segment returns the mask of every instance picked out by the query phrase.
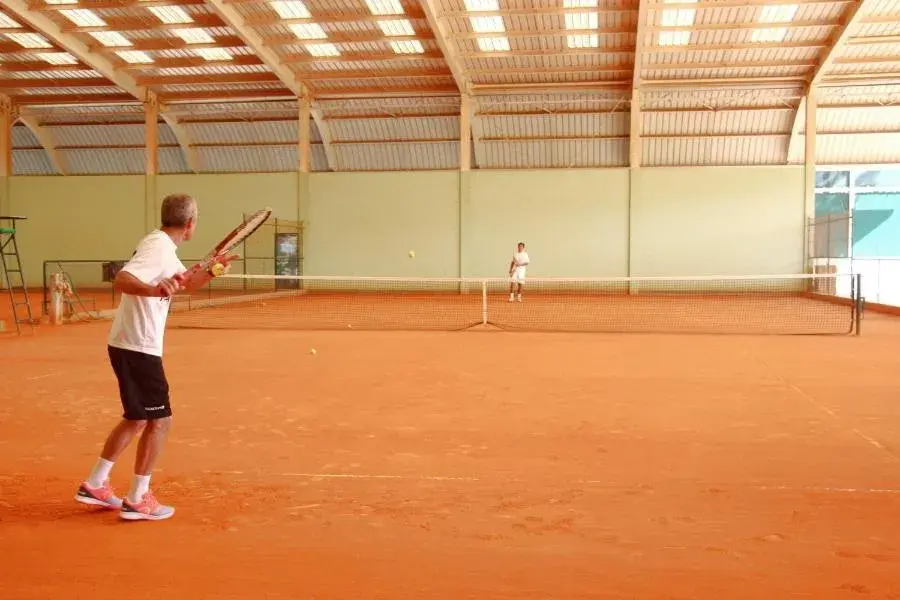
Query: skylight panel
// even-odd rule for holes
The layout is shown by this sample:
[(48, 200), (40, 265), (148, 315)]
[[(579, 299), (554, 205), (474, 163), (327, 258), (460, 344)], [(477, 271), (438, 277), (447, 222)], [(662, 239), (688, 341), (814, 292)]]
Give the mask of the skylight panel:
[(306, 44), (305, 47), (310, 54), (315, 57), (335, 57), (340, 56), (340, 52), (336, 45), (332, 43), (317, 43), (313, 44)]
[(275, 10), (282, 19), (303, 18), (310, 18), (311, 14), (305, 4), (305, 3), (299, 0), (279, 0), (270, 2), (270, 6)]
[(38, 55), (39, 58), (52, 65), (73, 65), (78, 64), (78, 60), (72, 55), (67, 52), (54, 52), (50, 53), (42, 53)]
[(133, 44), (119, 32), (111, 31), (104, 31), (102, 32), (92, 32), (89, 34), (102, 44), (109, 47), (124, 46), (130, 46)]
[(473, 30), (477, 33), (498, 33), (505, 32), (505, 28), (503, 18), (499, 16), (483, 16), (479, 17), (470, 17), (470, 22)]
[(658, 44), (661, 46), (666, 46), (685, 45), (689, 44), (691, 32), (687, 31), (662, 31), (659, 33)]
[(599, 25), (599, 15), (595, 12), (589, 13), (565, 13), (565, 25), (566, 29), (596, 29)]
[[(685, 7), (683, 8), (668, 8), (662, 11), (660, 22), (661, 28), (670, 27), (686, 28), (694, 26), (696, 15), (696, 9), (691, 7)], [(683, 45), (689, 44), (692, 32), (688, 31), (667, 31), (663, 30), (658, 33), (658, 43), (660, 46)], [(689, 5), (696, 4), (697, 0), (664, 0), (663, 4), (672, 5)]]
[(759, 23), (786, 23), (792, 21), (799, 9), (799, 5), (795, 4), (787, 4), (783, 5), (770, 5), (764, 6), (758, 19)]
[(391, 41), (390, 45), (393, 51), (398, 54), (420, 54), (424, 53), (424, 48), (421, 42), (417, 40), (412, 40), (408, 41)]
[(166, 24), (182, 24), (194, 22), (193, 20), (187, 12), (182, 8), (178, 6), (163, 6), (159, 7), (148, 7), (149, 10), (161, 21)]
[(3, 13), (0, 13), (0, 27), (7, 28), (21, 28), (22, 26), (17, 22), (7, 16)]
[(21, 46), (28, 49), (33, 49), (52, 48), (52, 45), (41, 35), (33, 33), (6, 33), (6, 37)]
[(323, 28), (318, 23), (310, 23), (306, 24), (290, 24), (289, 27), (299, 39), (309, 40), (314, 39), (326, 39), (327, 35)]
[[(787, 4), (783, 5), (773, 5), (763, 6), (757, 19), (760, 24), (775, 24), (788, 23), (792, 21), (796, 15), (799, 9), (799, 5), (795, 4)], [(761, 27), (753, 30), (751, 34), (751, 41), (759, 43), (773, 43), (782, 42), (787, 37), (788, 31), (788, 27)]]
[(378, 25), (382, 31), (386, 36), (412, 36), (416, 34), (409, 20), (395, 20), (393, 21), (379, 21)]
[(184, 29), (177, 29), (172, 32), (188, 44), (211, 44), (215, 43), (214, 38), (207, 33), (203, 28), (188, 28)]
[(92, 11), (85, 9), (68, 9), (66, 10), (59, 10), (60, 13), (79, 27), (101, 27), (106, 25), (106, 22)]
[(130, 64), (146, 64), (153, 63), (152, 57), (147, 53), (143, 51), (124, 50), (115, 52), (121, 59)]
[(505, 37), (482, 37), (477, 39), (479, 49), (484, 52), (492, 52), (509, 51), (510, 47), (509, 40)]
[(499, 0), (465, 0), (465, 7), (468, 12), (476, 12), (499, 11)]
[(567, 46), (570, 48), (595, 48), (599, 47), (599, 34), (583, 34), (581, 35), (567, 35)]
[(198, 48), (193, 51), (201, 57), (208, 61), (223, 61), (232, 60), (233, 56), (225, 48)]
[(752, 31), (751, 38), (752, 42), (764, 43), (781, 42), (787, 37), (788, 29), (784, 27), (778, 28), (768, 28), (756, 29)]
[(398, 0), (365, 0), (366, 4), (373, 15), (397, 15), (404, 14), (404, 9)]

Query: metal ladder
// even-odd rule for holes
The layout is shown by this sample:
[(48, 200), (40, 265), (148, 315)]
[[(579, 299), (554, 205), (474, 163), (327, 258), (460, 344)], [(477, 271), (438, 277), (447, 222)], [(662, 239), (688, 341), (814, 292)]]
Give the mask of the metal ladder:
[(33, 315), (16, 240), (16, 221), (25, 220), (25, 217), (11, 216), (0, 216), (0, 262), (5, 278), (5, 284), (9, 297), (17, 334), (21, 334), (21, 325), (27, 322), (33, 329), (34, 323)]

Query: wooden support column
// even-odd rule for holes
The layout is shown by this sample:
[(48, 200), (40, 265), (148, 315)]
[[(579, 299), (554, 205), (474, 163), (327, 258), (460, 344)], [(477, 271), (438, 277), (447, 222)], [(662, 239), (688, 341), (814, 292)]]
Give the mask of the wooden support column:
[(311, 111), (311, 103), (308, 96), (300, 97), (300, 107), (298, 125), (298, 170), (302, 173), (309, 173), (311, 169), (310, 125)]
[(14, 119), (12, 101), (8, 98), (4, 97), (0, 99), (0, 177), (8, 177), (12, 175), (12, 126)]
[(811, 88), (807, 95), (805, 103), (805, 149), (804, 170), (805, 174), (804, 181), (803, 223), (804, 231), (803, 238), (804, 242), (803, 253), (805, 269), (809, 267), (810, 250), (809, 219), (815, 216), (815, 189), (816, 167), (816, 134), (817, 92), (816, 88)]
[(641, 137), (642, 131), (642, 119), (641, 110), (640, 93), (638, 89), (633, 89), (630, 106), (630, 126), (629, 149), (629, 166), (633, 168), (641, 167), (642, 158), (642, 141)]
[(150, 94), (148, 100), (144, 103), (145, 111), (145, 127), (146, 175), (156, 175), (158, 172), (158, 127), (159, 107), (155, 94)]
[(471, 100), (468, 94), (463, 93), (461, 96), (460, 121), (460, 171), (471, 171)]

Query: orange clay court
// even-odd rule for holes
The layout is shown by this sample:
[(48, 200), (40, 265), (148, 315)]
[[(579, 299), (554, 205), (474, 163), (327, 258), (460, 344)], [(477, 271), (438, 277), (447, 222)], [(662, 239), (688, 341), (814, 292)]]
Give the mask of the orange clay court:
[[(328, 330), (336, 317), (389, 326), (392, 318), (463, 322), (471, 302), (456, 295), (453, 303), (306, 295), (172, 312), (165, 364), (173, 389), (175, 426), (154, 482), (156, 490), (179, 507), (174, 519), (158, 524), (126, 524), (113, 513), (93, 511), (71, 500), (76, 485), (121, 408), (105, 352), (108, 321), (51, 327), (0, 343), (0, 544), (4, 555), (4, 598), (900, 598), (900, 320), (866, 312), (861, 336), (726, 335)], [(810, 298), (732, 300), (716, 317), (768, 318), (830, 325), (847, 317), (850, 309)], [(528, 294), (523, 304), (490, 296), (491, 316), (508, 330), (560, 314), (583, 321), (594, 313), (585, 298)], [(644, 308), (670, 308), (665, 327), (678, 323), (678, 307), (689, 300), (644, 299)], [(277, 317), (311, 329), (258, 330)], [(638, 298), (606, 298), (599, 307), (614, 313)], [(113, 471), (113, 484), (127, 485), (128, 467)]]

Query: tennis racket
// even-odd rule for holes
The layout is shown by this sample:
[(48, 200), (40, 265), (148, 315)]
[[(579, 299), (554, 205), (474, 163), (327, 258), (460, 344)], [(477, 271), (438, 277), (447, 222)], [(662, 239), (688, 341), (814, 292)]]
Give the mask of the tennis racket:
[(221, 242), (198, 263), (193, 266), (189, 271), (208, 271), (218, 265), (218, 260), (222, 257), (227, 256), (229, 252), (259, 229), (267, 220), (270, 216), (272, 212), (272, 208), (266, 208), (255, 212), (245, 219), (243, 223), (230, 232)]

